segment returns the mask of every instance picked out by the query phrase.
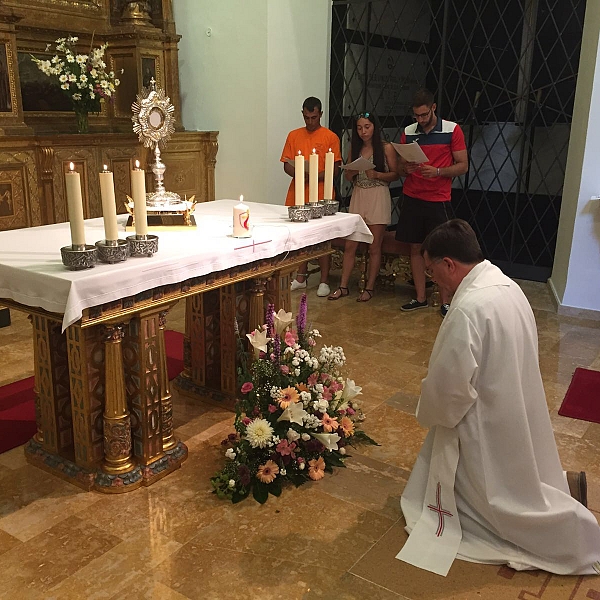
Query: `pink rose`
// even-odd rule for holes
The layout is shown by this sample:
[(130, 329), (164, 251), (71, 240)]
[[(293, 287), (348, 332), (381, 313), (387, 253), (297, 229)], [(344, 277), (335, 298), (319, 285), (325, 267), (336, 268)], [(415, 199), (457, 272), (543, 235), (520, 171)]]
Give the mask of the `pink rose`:
[(281, 365), (280, 367), (280, 371), (284, 374), (288, 374), (290, 373), (290, 369), (289, 366), (285, 365)]
[(274, 405), (273, 404), (269, 404), (268, 409), (269, 413), (273, 413), (277, 411), (277, 407)]
[(244, 417), (242, 420), (242, 422), (245, 426), (249, 425), (252, 421), (249, 417)]
[(350, 407), (349, 406), (346, 410), (348, 415), (354, 415), (355, 413), (354, 409), (353, 409)]
[(241, 392), (244, 394), (246, 394), (248, 393), (254, 388), (253, 383), (249, 382), (245, 382), (242, 386), (241, 388)]

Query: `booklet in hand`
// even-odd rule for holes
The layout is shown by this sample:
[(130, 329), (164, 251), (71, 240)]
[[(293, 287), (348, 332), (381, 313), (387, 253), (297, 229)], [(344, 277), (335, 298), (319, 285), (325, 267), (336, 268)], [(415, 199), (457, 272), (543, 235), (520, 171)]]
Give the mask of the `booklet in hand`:
[(399, 155), (408, 162), (417, 163), (423, 163), (429, 160), (417, 142), (413, 142), (408, 144), (404, 144), (392, 143), (392, 145)]
[(346, 169), (360, 171), (365, 171), (370, 170), (375, 168), (374, 163), (360, 156), (360, 157), (350, 163), (345, 165), (341, 165), (341, 169)]

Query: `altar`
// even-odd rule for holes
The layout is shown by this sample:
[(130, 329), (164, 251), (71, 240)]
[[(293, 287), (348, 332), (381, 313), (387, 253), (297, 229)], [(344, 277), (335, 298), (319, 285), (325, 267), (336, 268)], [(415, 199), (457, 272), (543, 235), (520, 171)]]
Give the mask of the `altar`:
[[(331, 253), (330, 240), (342, 237), (370, 243), (372, 235), (360, 216), (340, 213), (303, 223), (291, 223), (284, 206), (250, 203), (252, 238), (234, 238), (231, 233), (234, 199), (198, 204), (194, 215), (198, 227), (186, 231), (160, 232), (158, 252), (150, 258), (132, 257), (120, 264), (99, 264), (85, 271), (68, 271), (61, 263), (60, 248), (71, 243), (68, 223), (0, 232), (0, 304), (30, 313), (33, 328), (37, 433), (25, 447), (27, 461), (88, 490), (118, 493), (149, 485), (181, 466), (187, 455), (187, 447), (173, 435), (170, 385), (167, 377), (164, 335), (168, 312), (179, 300), (186, 300), (186, 328), (184, 340), (184, 371), (175, 382), (181, 393), (230, 404), (236, 393), (236, 339), (234, 319), (242, 333), (264, 323), (265, 302), (290, 311), (290, 275), (300, 263)], [(104, 238), (102, 218), (85, 221), (87, 244)], [(119, 215), (119, 227), (124, 238), (126, 215)]]

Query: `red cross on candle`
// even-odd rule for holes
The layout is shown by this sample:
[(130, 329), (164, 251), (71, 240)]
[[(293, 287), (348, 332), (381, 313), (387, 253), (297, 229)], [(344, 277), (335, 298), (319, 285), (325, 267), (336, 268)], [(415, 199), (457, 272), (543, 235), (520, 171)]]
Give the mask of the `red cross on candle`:
[(436, 536), (439, 537), (443, 534), (444, 526), (444, 516), (452, 517), (454, 515), (452, 513), (442, 508), (441, 497), (441, 484), (442, 483), (438, 482), (436, 492), (436, 505), (429, 504), (428, 508), (434, 512), (438, 513), (439, 521), (438, 527), (436, 532)]

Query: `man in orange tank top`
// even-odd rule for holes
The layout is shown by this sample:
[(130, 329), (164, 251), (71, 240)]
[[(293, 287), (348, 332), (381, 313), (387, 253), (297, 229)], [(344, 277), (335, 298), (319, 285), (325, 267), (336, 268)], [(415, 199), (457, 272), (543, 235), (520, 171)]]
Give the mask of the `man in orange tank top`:
[[(283, 164), (284, 171), (292, 178), (286, 197), (286, 206), (291, 206), (295, 204), (295, 170), (293, 164), (296, 155), (300, 151), (304, 157), (308, 158), (314, 149), (319, 158), (319, 190), (318, 197), (321, 201), (324, 197), (324, 181), (325, 155), (330, 149), (334, 155), (334, 178), (338, 175), (341, 162), (340, 143), (338, 136), (325, 127), (321, 126), (320, 121), (322, 114), (322, 105), (319, 99), (314, 97), (309, 97), (303, 102), (302, 113), (306, 126), (289, 132), (280, 160)], [(330, 289), (327, 282), (331, 257), (327, 256), (318, 260), (322, 278), (316, 295), (324, 297), (329, 295)], [(307, 263), (303, 263), (299, 268), (296, 279), (292, 281), (291, 290), (306, 288), (307, 270)], [(308, 164), (306, 164), (305, 172), (304, 201), (307, 205), (309, 199), (308, 194)]]

